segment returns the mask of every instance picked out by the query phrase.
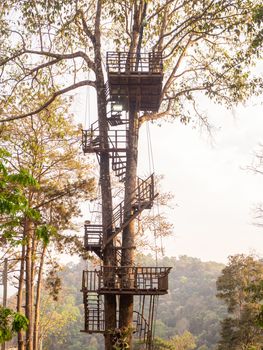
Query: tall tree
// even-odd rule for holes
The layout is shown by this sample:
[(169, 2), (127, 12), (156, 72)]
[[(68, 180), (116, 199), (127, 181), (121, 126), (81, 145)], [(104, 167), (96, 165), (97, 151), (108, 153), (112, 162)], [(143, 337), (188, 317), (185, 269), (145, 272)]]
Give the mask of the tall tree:
[(255, 301), (251, 292), (249, 289), (252, 283), (259, 284), (263, 277), (263, 266), (262, 261), (254, 259), (252, 256), (237, 255), (229, 257), (229, 264), (223, 269), (222, 274), (217, 281), (217, 288), (218, 292), (217, 296), (225, 302), (228, 308), (229, 316), (222, 322), (221, 339), (218, 348), (219, 350), (236, 349), (242, 349), (246, 350), (253, 349), (260, 350), (262, 345), (263, 339), (262, 329), (256, 324), (257, 316), (261, 308), (260, 304)]
[[(39, 213), (37, 210), (33, 210), (29, 206), (28, 200), (24, 194), (24, 190), (29, 188), (36, 187), (37, 183), (33, 177), (31, 176), (23, 169), (18, 172), (14, 172), (10, 173), (7, 168), (7, 161), (10, 156), (8, 152), (1, 148), (0, 151), (0, 187), (1, 191), (0, 196), (0, 228), (7, 223), (15, 226), (20, 217), (31, 217), (31, 219), (39, 219)], [(28, 324), (28, 320), (22, 313), (18, 312), (17, 313), (10, 309), (0, 305), (0, 344), (4, 343), (23, 330), (27, 330)], [(7, 274), (5, 278), (7, 281)]]
[[(38, 210), (40, 215), (37, 219), (28, 216), (21, 217), (15, 226), (11, 223), (6, 222), (3, 228), (2, 242), (5, 243), (4, 237), (9, 239), (5, 242), (16, 246), (21, 241), (21, 252), (18, 258), (21, 263), (18, 294), (18, 311), (21, 311), (22, 303), (22, 291), (25, 286), (25, 309), (29, 324), (26, 342), (26, 349), (38, 349), (40, 297), (46, 256), (48, 252), (48, 244), (52, 244), (49, 249), (72, 250), (81, 254), (82, 242), (75, 234), (63, 234), (66, 229), (75, 229), (71, 219), (80, 214), (80, 201), (91, 199), (94, 182), (88, 170), (89, 166), (80, 154), (78, 143), (79, 128), (73, 124), (70, 115), (67, 115), (67, 104), (57, 100), (54, 104), (33, 118), (26, 119), (6, 125), (2, 128), (2, 145), (8, 148), (12, 155), (8, 162), (9, 168), (19, 171), (26, 168), (33, 177), (37, 179), (39, 185), (38, 188), (27, 188), (23, 194), (30, 206)], [(24, 88), (23, 94), (27, 94), (28, 105), (30, 105), (30, 89)], [(23, 347), (23, 340), (19, 339), (19, 346)], [(24, 287), (24, 272), (26, 282)]]
[[(2, 59), (0, 63), (2, 75), (0, 90), (3, 96), (0, 105), (2, 112), (1, 122), (33, 116), (54, 103), (58, 96), (68, 93), (82, 86), (90, 86), (96, 88), (101, 149), (108, 149), (106, 105), (104, 67), (105, 47), (139, 54), (142, 50), (162, 53), (165, 77), (161, 95), (161, 107), (157, 113), (142, 113), (134, 107), (129, 109), (129, 134), (127, 156), (127, 174), (125, 186), (125, 203), (128, 203), (136, 184), (138, 134), (140, 125), (145, 121), (168, 117), (178, 118), (183, 122), (187, 122), (194, 116), (207, 126), (209, 121), (198, 109), (198, 101), (201, 93), (218, 102), (231, 106), (262, 90), (261, 80), (251, 73), (251, 67), (262, 54), (262, 5), (260, 0), (219, 0), (163, 0), (153, 1), (139, 0), (95, 1), (56, 0), (46, 1), (24, 0), (19, 2), (12, 0), (4, 0), (1, 4)], [(109, 153), (103, 151), (100, 156), (100, 173), (102, 200), (102, 220), (104, 229), (108, 228), (111, 221), (112, 204), (109, 163), (110, 159)], [(42, 91), (39, 76), (44, 76), (49, 89), (44, 102), (39, 100), (36, 92), (31, 98), (35, 103), (33, 108), (29, 108), (17, 91), (26, 81), (30, 81), (33, 91)], [(116, 327), (116, 301), (113, 295), (105, 295), (106, 328), (110, 329)], [(133, 297), (129, 296), (121, 299), (120, 321), (124, 326), (132, 322)], [(134, 246), (135, 236), (134, 223), (132, 222), (124, 229), (123, 238), (127, 248)], [(104, 252), (104, 265), (113, 265), (112, 244), (108, 244)], [(132, 264), (134, 259), (133, 249), (125, 249), (122, 259), (122, 265)], [(107, 349), (111, 349), (110, 335), (105, 336)], [(10, 104), (22, 107), (10, 113), (9, 108)], [(10, 22), (11, 12), (16, 14)]]

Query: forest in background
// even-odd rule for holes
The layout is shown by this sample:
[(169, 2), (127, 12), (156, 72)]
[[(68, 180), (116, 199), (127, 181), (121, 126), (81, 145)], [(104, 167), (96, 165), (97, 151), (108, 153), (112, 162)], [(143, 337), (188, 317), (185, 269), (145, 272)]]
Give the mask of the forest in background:
[[(174, 257), (164, 257), (157, 261), (150, 255), (137, 255), (137, 263), (142, 266), (170, 266), (172, 270), (169, 280), (169, 293), (158, 298), (155, 316), (155, 325), (153, 329), (153, 350), (262, 350), (263, 338), (263, 265), (262, 260), (251, 255), (238, 254), (230, 257), (226, 266), (212, 261), (203, 263), (200, 259), (186, 256)], [(46, 277), (43, 286), (40, 313), (39, 337), (41, 350), (104, 350), (104, 337), (100, 335), (81, 332), (84, 328), (84, 315), (82, 295), (81, 290), (82, 270), (97, 268), (92, 259), (60, 266), (53, 274)], [(12, 341), (8, 343), (6, 349), (17, 349), (15, 336)], [(144, 349), (135, 339), (133, 350), (140, 350)], [(8, 302), (9, 307), (15, 306), (16, 300), (16, 294)]]
[[(216, 299), (216, 281), (225, 265), (214, 262), (203, 262), (196, 258), (182, 256), (178, 258), (172, 257), (164, 257), (157, 262), (159, 266), (173, 266), (169, 280), (169, 294), (159, 298), (155, 332), (155, 337), (168, 339), (176, 335), (182, 335), (187, 330), (195, 337), (196, 349), (201, 350), (211, 350), (215, 349), (220, 336), (220, 322), (226, 316), (227, 311), (222, 301)], [(86, 268), (86, 262), (82, 261), (78, 264), (67, 264), (60, 273), (62, 283), (57, 302), (52, 300), (52, 296), (45, 293), (42, 305), (41, 325), (43, 336), (43, 350), (98, 350), (103, 349), (103, 336), (91, 335), (79, 332), (84, 326), (82, 296), (80, 292), (82, 270)], [(138, 257), (141, 265), (155, 266), (155, 260), (149, 255)]]

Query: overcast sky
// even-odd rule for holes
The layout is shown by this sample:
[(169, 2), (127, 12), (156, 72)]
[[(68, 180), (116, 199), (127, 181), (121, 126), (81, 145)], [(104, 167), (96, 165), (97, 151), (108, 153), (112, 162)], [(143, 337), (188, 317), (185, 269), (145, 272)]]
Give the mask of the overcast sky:
[[(239, 253), (255, 253), (263, 256), (263, 229), (253, 226), (253, 207), (263, 199), (263, 176), (253, 174), (245, 169), (253, 160), (253, 153), (263, 141), (263, 123), (262, 106), (251, 101), (245, 106), (240, 107), (233, 111), (228, 111), (221, 107), (211, 105), (206, 109), (216, 129), (213, 135), (213, 141), (205, 132), (201, 133), (191, 125), (185, 126), (178, 122), (172, 123), (165, 123), (160, 127), (150, 124), (155, 173), (164, 174), (163, 187), (166, 191), (171, 191), (174, 195), (174, 209), (166, 212), (174, 226), (174, 236), (165, 242), (166, 254), (172, 256), (187, 255), (200, 258), (205, 261), (210, 260), (221, 262), (226, 262), (229, 255)], [(146, 132), (142, 129), (141, 138), (140, 168), (143, 174), (147, 167), (145, 157), (147, 153)]]

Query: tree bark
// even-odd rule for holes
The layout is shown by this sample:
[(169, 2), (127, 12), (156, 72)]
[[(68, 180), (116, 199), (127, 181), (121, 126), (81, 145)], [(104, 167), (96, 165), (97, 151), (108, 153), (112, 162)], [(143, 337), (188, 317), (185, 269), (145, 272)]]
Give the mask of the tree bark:
[(138, 1), (136, 0), (134, 3), (134, 14), (133, 18), (132, 37), (129, 50), (130, 54), (137, 52), (138, 54), (137, 48), (139, 47), (142, 40), (143, 30), (143, 21), (145, 18), (146, 14), (146, 10), (147, 4), (144, 0), (140, 0), (138, 5)]
[[(25, 263), (25, 245), (23, 244), (22, 243), (21, 254), (20, 268), (18, 285), (17, 302), (17, 312), (22, 313), (23, 313), (22, 309), (23, 301), (23, 293), (24, 283)], [(18, 339), (18, 350), (24, 350), (24, 341), (23, 332), (21, 331), (19, 331), (17, 341)], [(25, 230), (23, 234), (23, 240), (25, 237)]]
[[(137, 110), (139, 110), (140, 99), (139, 95), (135, 105), (129, 105), (129, 129), (128, 138), (127, 159), (124, 204), (125, 202), (125, 215), (127, 219), (130, 217), (132, 210), (132, 196), (137, 186), (137, 169), (138, 147), (138, 121)], [(146, 4), (143, 0), (139, 0), (139, 4), (135, 0), (134, 7), (134, 12), (132, 36), (129, 52), (132, 54), (136, 52), (137, 56), (139, 57), (143, 34), (143, 22), (146, 12)], [(122, 253), (121, 266), (134, 266), (135, 227), (135, 222), (131, 221), (128, 226), (124, 228), (122, 235)], [(134, 296), (129, 294), (125, 295), (120, 295), (120, 304), (119, 319), (120, 327), (127, 327), (132, 328), (133, 322), (133, 306)], [(131, 332), (128, 339), (129, 349), (132, 350), (132, 334)]]
[(25, 274), (26, 278), (25, 289), (26, 302), (25, 309), (25, 314), (29, 322), (28, 328), (26, 334), (26, 350), (33, 350), (33, 292), (32, 269), (32, 241), (34, 229), (33, 224), (27, 217), (25, 220), (25, 229), (27, 242), (26, 249), (26, 260), (25, 258), (26, 265)]
[[(133, 210), (131, 206), (133, 194), (137, 186), (137, 166), (138, 144), (138, 122), (136, 106), (130, 106), (129, 115), (129, 134), (128, 138), (127, 161), (125, 191), (125, 206), (126, 210), (125, 214), (128, 218)], [(121, 266), (133, 266), (134, 264), (135, 229), (135, 222), (133, 221), (123, 230), (122, 239), (122, 257)], [(133, 295), (120, 295), (120, 326), (132, 327), (133, 319)], [(131, 350), (132, 348), (132, 339), (130, 335), (129, 344)]]
[(42, 275), (45, 257), (46, 249), (46, 245), (44, 245), (42, 251), (39, 265), (38, 276), (36, 291), (36, 296), (34, 321), (34, 325), (33, 344), (33, 348), (34, 350), (38, 350), (39, 348), (39, 330), (40, 310), (40, 298), (42, 283)]
[[(106, 229), (112, 221), (112, 198), (110, 172), (110, 155), (108, 151), (108, 133), (107, 114), (106, 107), (107, 103), (106, 98), (103, 72), (101, 55), (100, 28), (101, 4), (101, 0), (98, 0), (95, 27), (95, 43), (94, 47), (95, 51), (95, 69), (97, 94), (98, 116), (100, 139), (100, 148), (106, 150), (100, 154), (100, 181), (102, 201), (102, 222), (104, 235), (103, 239), (104, 243), (113, 232), (110, 228), (106, 233)], [(114, 330), (116, 327), (116, 295), (104, 295), (105, 321), (105, 330)], [(110, 242), (106, 247), (103, 253), (103, 266), (115, 266), (115, 259), (113, 246), (113, 242)], [(105, 350), (113, 350), (112, 336), (107, 331), (105, 334)]]
[[(100, 159), (100, 180), (102, 200), (102, 222), (104, 235), (103, 239), (104, 243), (113, 232), (110, 228), (106, 233), (106, 228), (107, 228), (112, 219), (112, 201), (111, 186), (109, 164), (109, 155), (108, 150), (104, 152), (101, 152)], [(106, 107), (106, 101), (104, 87), (104, 82), (103, 85), (97, 87), (97, 96), (99, 121), (100, 135), (103, 143), (103, 147), (108, 147), (107, 132)], [(105, 319), (105, 330), (114, 330), (116, 327), (116, 295), (104, 295)], [(113, 247), (113, 242), (109, 242), (104, 250), (103, 255), (103, 266), (114, 266), (115, 262), (115, 259)], [(111, 334), (105, 333), (105, 350), (112, 350)], [(97, 81), (103, 82), (99, 73), (97, 77)]]

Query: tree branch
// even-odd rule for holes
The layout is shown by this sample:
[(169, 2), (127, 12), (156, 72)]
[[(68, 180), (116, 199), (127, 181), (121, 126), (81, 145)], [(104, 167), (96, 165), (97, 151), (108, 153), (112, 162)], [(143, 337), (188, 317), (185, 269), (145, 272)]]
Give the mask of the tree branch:
[(176, 63), (170, 76), (166, 82), (163, 88), (162, 95), (161, 99), (162, 97), (163, 99), (164, 94), (170, 86), (172, 83), (174, 79), (174, 76), (182, 60), (185, 55), (188, 48), (191, 42), (192, 37), (190, 36), (187, 43), (184, 48)]
[(59, 96), (63, 94), (76, 89), (80, 87), (89, 85), (95, 88), (95, 81), (88, 80), (84, 80), (84, 81), (79, 82), (69, 86), (65, 88), (55, 92), (54, 93), (44, 104), (35, 110), (34, 111), (23, 114), (16, 116), (7, 117), (7, 118), (0, 120), (0, 123), (11, 121), (24, 118), (30, 116), (32, 116), (39, 113), (46, 108)]
[(96, 42), (95, 36), (92, 33), (88, 27), (83, 11), (79, 9), (78, 12), (80, 14), (82, 23), (83, 29), (85, 33), (91, 41), (94, 46)]
[(89, 68), (90, 68), (93, 70), (95, 69), (95, 65), (93, 61), (88, 57), (86, 53), (82, 51), (78, 51), (70, 54), (64, 54), (54, 53), (47, 51), (43, 51), (27, 50), (27, 49), (22, 53), (27, 53), (32, 54), (49, 57), (61, 60), (71, 59), (80, 57), (84, 59), (86, 62)]
[(67, 188), (65, 188), (60, 191), (47, 200), (33, 207), (35, 208), (32, 209), (39, 209), (44, 206), (54, 201), (64, 197), (66, 195), (71, 195), (74, 193), (84, 185), (88, 183), (88, 181), (87, 180), (83, 180), (83, 181), (76, 183), (73, 184)]

